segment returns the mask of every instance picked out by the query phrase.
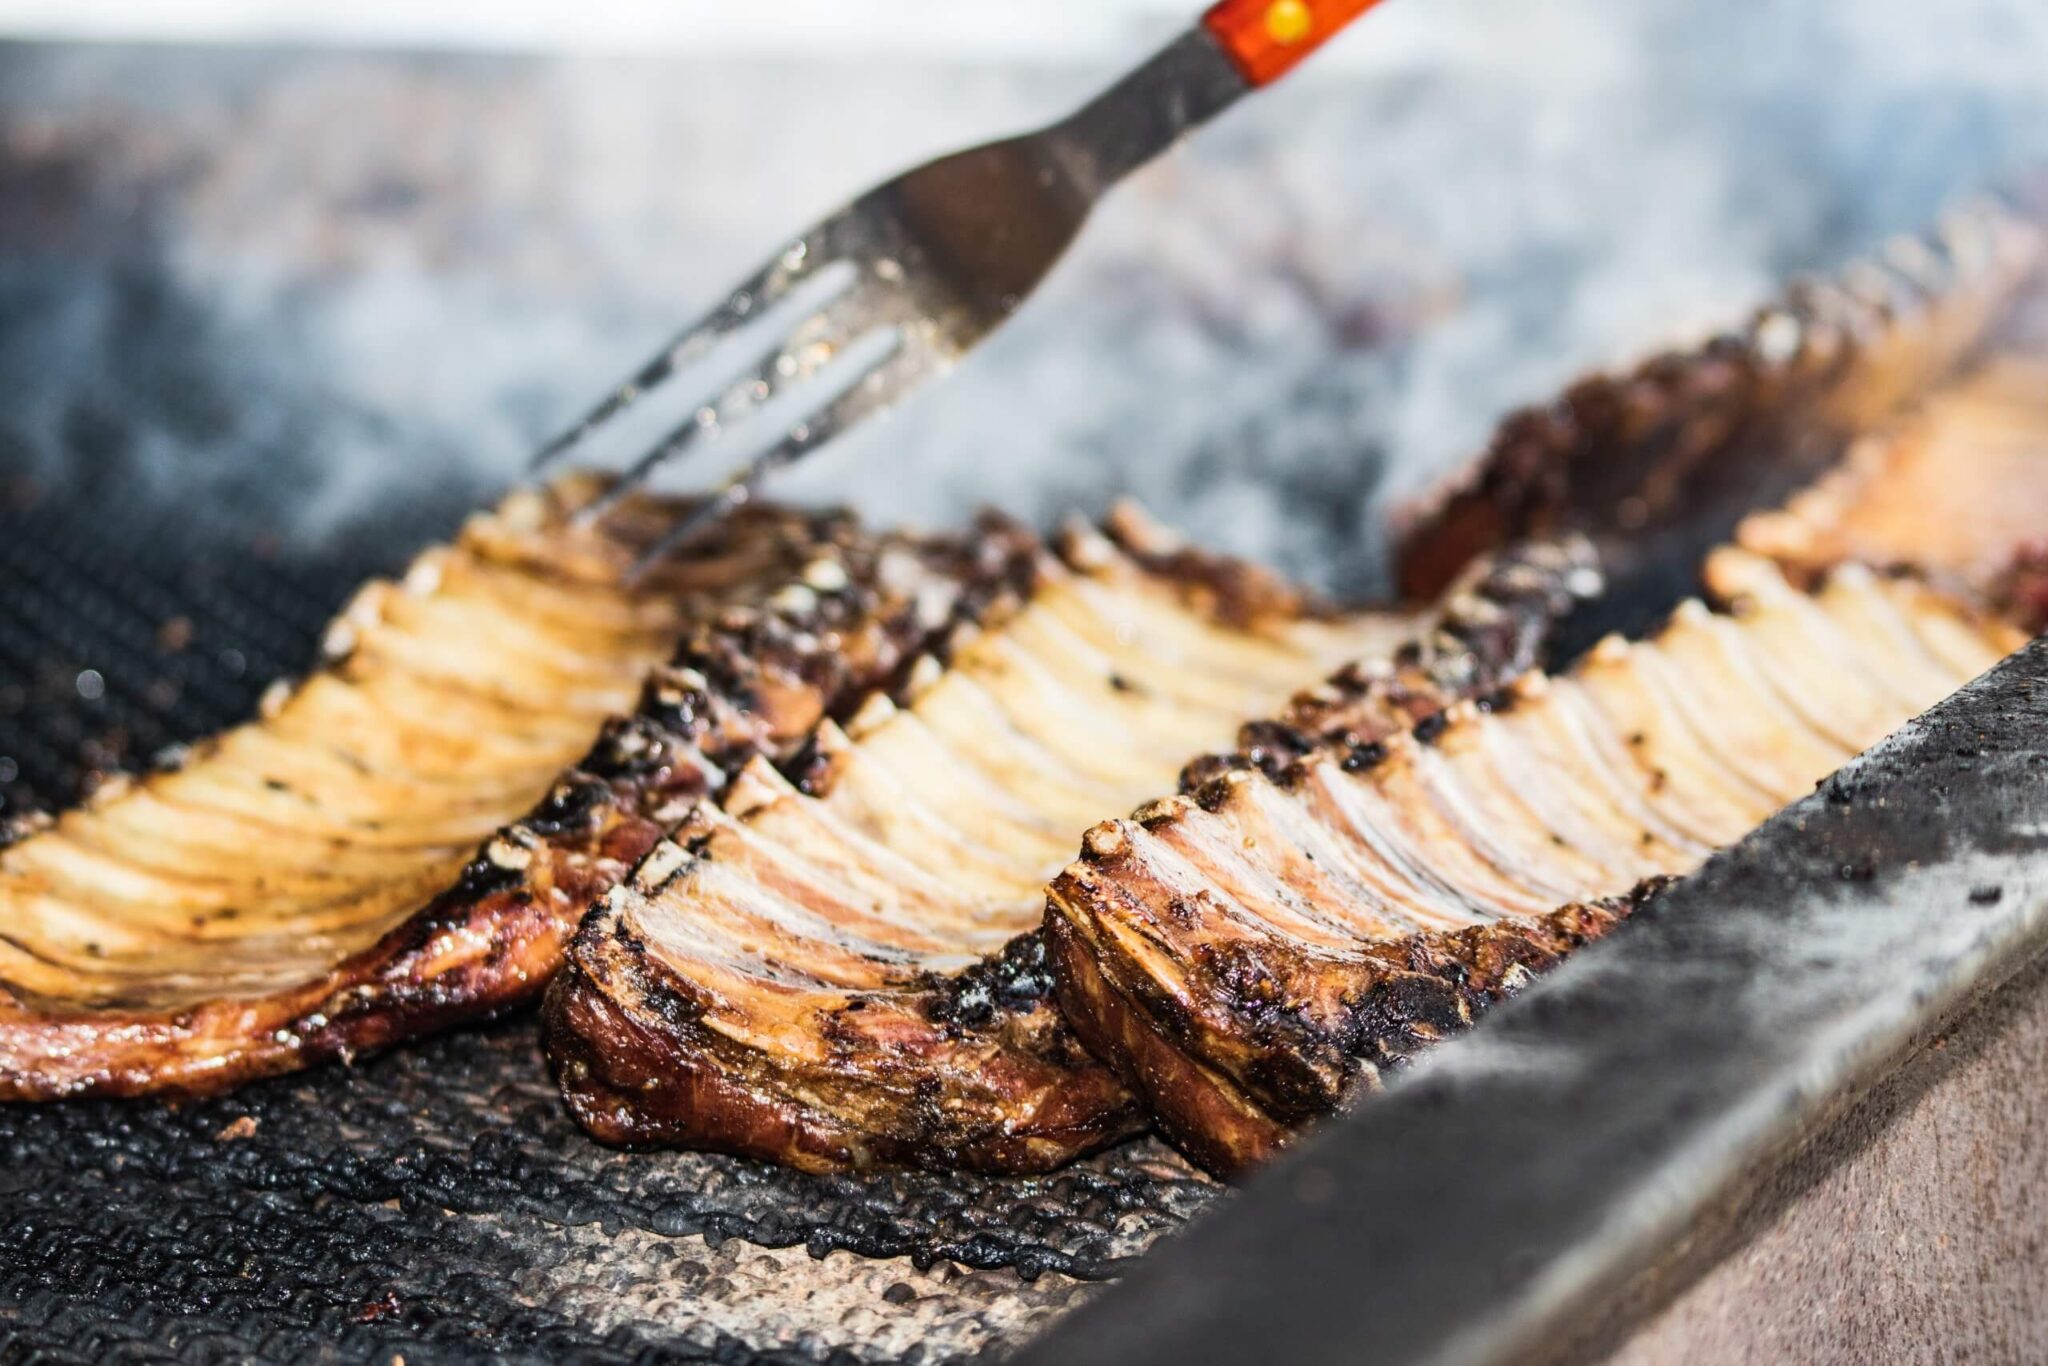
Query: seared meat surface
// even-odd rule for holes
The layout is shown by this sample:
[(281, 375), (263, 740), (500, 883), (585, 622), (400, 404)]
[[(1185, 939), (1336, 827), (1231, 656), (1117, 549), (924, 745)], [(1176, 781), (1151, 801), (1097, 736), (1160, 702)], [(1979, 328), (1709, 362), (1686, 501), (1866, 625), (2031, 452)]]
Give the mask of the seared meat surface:
[[(596, 488), (583, 480), (512, 498), (415, 562), (401, 582), (370, 584), (329, 630), (325, 667), (267, 702), (261, 719), (195, 748), (180, 768), (117, 785), (0, 852), (0, 1100), (96, 1092), (210, 1091), (435, 1029), (535, 998), (559, 965), (563, 943), (586, 905), (655, 839), (654, 810), (723, 781), (726, 768), (803, 735), (849, 693), (867, 694), (949, 623), (962, 600), (1001, 591), (1015, 550), (1028, 566), (1031, 537), (1000, 526), (951, 542), (862, 536), (843, 518), (756, 507), (631, 589), (623, 573), (678, 509), (637, 501), (589, 531), (567, 518)], [(609, 726), (583, 766), (562, 774), (639, 695), (640, 713)], [(683, 638), (675, 664), (645, 681)]]
[(1115, 1064), (1174, 1141), (1215, 1172), (1231, 1173), (1270, 1156), (1299, 1124), (1327, 1112), (1615, 922), (1638, 886), (1689, 871), (1859, 752), (2017, 647), (2022, 634), (1911, 579), (1844, 568), (1807, 595), (1760, 557), (1729, 549), (1710, 558), (1706, 581), (1724, 613), (1689, 602), (1650, 643), (1608, 639), (1566, 677), (1529, 676), (1483, 702), (1459, 704), (1409, 733), (1322, 744), (1281, 767), (1242, 762), (1192, 773), (1193, 789), (1089, 830), (1080, 856), (1052, 883), (1048, 921), (1060, 1002), (1091, 1051)]
[[(1189, 552), (1123, 514), (1105, 536), (1075, 532), (1044, 560), (1028, 598), (954, 643), (949, 667), (919, 669), (903, 706), (877, 699), (844, 725), (822, 724), (797, 764), (752, 763), (717, 801), (702, 802), (584, 922), (547, 1004), (547, 1047), (572, 1110), (590, 1131), (611, 1141), (695, 1145), (769, 1157), (818, 1171), (907, 1163), (1023, 1172), (1051, 1167), (1141, 1122), (1118, 1079), (1079, 1048), (1053, 1004), (1040, 925), (1046, 882), (1090, 822), (1173, 780), (1189, 755), (1230, 740), (1244, 718), (1271, 712), (1300, 684), (1347, 660), (1382, 660), (1381, 669), (1297, 702), (1292, 723), (1239, 738), (1296, 744), (1374, 706), (1426, 709), (1430, 689), (1492, 686), (1529, 658), (1549, 621), (1592, 585), (1582, 557), (1535, 551), (1500, 576), (1502, 601), (1477, 590), (1444, 614), (1323, 616), (1249, 567)], [(1429, 650), (1389, 663), (1403, 640), (1434, 624)]]

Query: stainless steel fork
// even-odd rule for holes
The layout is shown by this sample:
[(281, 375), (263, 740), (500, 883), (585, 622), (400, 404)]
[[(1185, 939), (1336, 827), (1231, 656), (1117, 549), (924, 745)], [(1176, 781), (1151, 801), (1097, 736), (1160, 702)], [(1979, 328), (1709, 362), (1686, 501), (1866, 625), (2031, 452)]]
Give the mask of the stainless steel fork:
[(1013, 312), (1053, 266), (1105, 190), (1249, 92), (1277, 79), (1377, 0), (1220, 0), (1191, 29), (1074, 114), (1041, 130), (944, 156), (877, 186), (803, 231), (534, 458), (535, 471), (562, 456), (639, 399), (743, 330), (806, 302), (813, 310), (754, 352), (720, 390), (626, 470), (611, 492), (581, 513), (593, 521), (677, 456), (732, 429), (782, 396), (815, 395), (797, 420), (728, 478), (641, 561), (641, 569), (753, 496), (762, 479), (941, 374)]

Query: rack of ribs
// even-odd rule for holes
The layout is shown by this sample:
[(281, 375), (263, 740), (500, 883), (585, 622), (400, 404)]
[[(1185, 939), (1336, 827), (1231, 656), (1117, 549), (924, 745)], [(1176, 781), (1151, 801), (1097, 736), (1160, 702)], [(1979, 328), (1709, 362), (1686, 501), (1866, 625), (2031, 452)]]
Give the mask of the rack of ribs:
[[(1409, 597), (1428, 596), (1477, 555), (1520, 541), (1576, 532), (1593, 538), (1610, 581), (1626, 583), (1645, 567), (1656, 566), (1673, 600), (1689, 590), (1704, 554), (1730, 539), (1738, 522), (1819, 484), (1822, 502), (1840, 503), (1847, 482), (1867, 486), (1868, 454), (1839, 474), (1846, 449), (1911, 417), (1922, 402), (1983, 369), (1988, 355), (2032, 356), (1955, 406), (1992, 424), (2048, 356), (2048, 222), (2038, 211), (1987, 200), (1960, 207), (1929, 234), (1901, 236), (1829, 278), (1801, 281), (1731, 330), (1613, 372), (1592, 374), (1502, 421), (1487, 449), (1440, 487), (1396, 513), (1398, 575)], [(1890, 521), (1889, 531), (1926, 535), (1937, 519)], [(1936, 459), (1921, 463), (1924, 490), (1940, 480)], [(1995, 476), (1988, 465), (1969, 492), (1991, 492)], [(1959, 490), (1926, 506), (1947, 509), (1963, 503)], [(2006, 509), (2021, 507), (2020, 488), (2040, 488), (2037, 476), (2015, 489)], [(1966, 506), (1996, 518), (1995, 504), (1972, 497)], [(1877, 535), (1879, 510), (1871, 508), (1865, 529)]]
[[(1189, 551), (1125, 511), (1102, 534), (1071, 530), (1040, 563), (1034, 586), (1007, 617), (980, 622), (950, 642), (949, 663), (918, 666), (902, 699), (875, 698), (843, 724), (823, 723), (793, 765), (754, 760), (716, 800), (704, 800), (598, 905), (576, 936), (545, 1008), (547, 1048), (574, 1114), (610, 1142), (683, 1144), (767, 1157), (817, 1171), (904, 1164), (1000, 1171), (1044, 1170), (1134, 1128), (1141, 1119), (1123, 1085), (1079, 1047), (1053, 1003), (1042, 937), (1044, 887), (1090, 822), (1170, 783), (1191, 754), (1236, 739), (1261, 756), (1321, 735), (1420, 715), (1525, 670), (1552, 620), (1598, 584), (1583, 547), (1529, 547), (1469, 582), (1439, 610), (1335, 616), (1310, 610), (1246, 566)], [(1274, 711), (1302, 681), (1362, 659), (1272, 724), (1240, 731), (1243, 719)]]
[(1736, 530), (1737, 542), (1783, 563), (1794, 574), (1807, 577), (1841, 561), (1910, 566), (1966, 591), (1984, 594), (2034, 629), (2048, 628), (2048, 347), (2040, 354), (2005, 353), (1926, 398), (1901, 420), (1859, 440), (1839, 467), (1779, 509), (1753, 514)]
[(869, 696), (965, 615), (1001, 596), (1032, 559), (1036, 538), (997, 522), (955, 539), (866, 534), (841, 515), (754, 507), (635, 587), (625, 571), (684, 509), (640, 499), (589, 530), (572, 519), (600, 485), (574, 478), (470, 520), (452, 544), (423, 553), (399, 581), (368, 584), (327, 631), (323, 666), (297, 686), (274, 688), (256, 721), (192, 748), (173, 768), (105, 785), (86, 806), (20, 830), (0, 853), (0, 1100), (93, 1093), (203, 1092), (361, 1051), (532, 1001), (548, 982), (586, 905), (660, 834), (659, 810), (719, 784), (748, 757), (797, 742), (846, 699)]
[(1230, 1174), (1271, 1156), (1300, 1124), (1331, 1111), (1625, 915), (1642, 888), (1691, 870), (1858, 753), (2019, 646), (2022, 633), (1917, 581), (1847, 566), (1802, 593), (1765, 559), (1730, 548), (1709, 558), (1705, 581), (1721, 612), (1688, 601), (1652, 641), (1606, 640), (1566, 676), (1532, 675), (1385, 740), (1322, 744), (1276, 771), (1245, 762), (1203, 772), (1194, 788), (1090, 829), (1079, 857), (1052, 882), (1048, 926), (1060, 1001), (1084, 1042), (1138, 1092), (1167, 1135), (1211, 1170)]
[[(1573, 387), (1557, 402), (1513, 418), (1464, 482), (1410, 518), (1400, 563), (1414, 602), (1452, 583), (1435, 623), (1413, 614), (1358, 658), (1216, 749), (1173, 763), (1167, 743), (1227, 724), (1252, 688), (1199, 708), (1194, 695), (1290, 619), (1232, 588), (1243, 568), (1123, 535), (1119, 583), (1204, 583), (1208, 632), (1235, 629), (1219, 662), (1170, 665), (1136, 633), (1085, 651), (1038, 643), (1038, 606), (983, 623), (946, 669), (919, 668), (905, 694), (819, 731), (796, 766), (757, 763), (715, 802), (703, 802), (587, 920), (547, 1006), (548, 1047), (573, 1112), (611, 1142), (702, 1145), (826, 1170), (898, 1163), (1024, 1171), (1050, 1167), (1155, 1115), (1168, 1135), (1219, 1170), (1235, 1170), (1625, 914), (1641, 884), (1682, 872), (1993, 660), (2014, 637), (2001, 619), (1949, 630), (1976, 642), (1929, 662), (1901, 645), (1900, 620), (1935, 634), (1977, 619), (1942, 591), (2023, 616), (2048, 573), (2023, 552), (1996, 574), (1899, 542), (1883, 557), (1848, 534), (1895, 479), (1862, 476), (1862, 452), (1795, 504), (1804, 540), (1753, 517), (1742, 534), (1793, 577), (1730, 550), (1712, 557), (1723, 616), (1689, 605), (1655, 646), (1604, 645), (1565, 681), (1522, 680), (1575, 596), (1558, 545), (1628, 574), (1637, 600), (1670, 603), (1696, 583), (1702, 556), (1752, 510), (1834, 468), (1853, 434), (1887, 432), (1891, 451), (1936, 409), (1949, 439), (1942, 460), (1911, 465), (1924, 484), (1966, 451), (1976, 462), (1966, 504), (2039, 483), (2014, 416), (2027, 375), (1975, 370), (2048, 260), (2039, 228), (1992, 206), (1960, 215), (1932, 239), (1903, 239), (1838, 281), (1801, 286), (1736, 332)], [(1338, 773), (1370, 790), (1486, 734), (1520, 735), (1540, 718), (1611, 704), (1647, 669), (1661, 670), (1636, 745), (1681, 745), (1671, 706), (1763, 706), (1722, 724), (1758, 747), (1754, 774), (1703, 778), (1665, 765), (1647, 795), (1568, 767), (1530, 781), (1563, 783), (1579, 815), (1505, 800), (1449, 823), (1428, 814), (1443, 793), (1411, 794), (1349, 830), (1366, 851), (1293, 849), (1309, 817), (1276, 809)], [(1266, 960), (1229, 937), (1218, 961), (1174, 958), (1217, 930), (1157, 881), (1133, 904), (1198, 922), (1154, 964), (1104, 876), (1156, 827), (1248, 841), (1234, 857), (1277, 860), (1252, 903), (1303, 938), (1284, 946), (1291, 990), (1327, 995), (1328, 1017), (1301, 1015), (1288, 995), (1261, 1004)], [(1807, 667), (1816, 643), (1783, 637), (1786, 614), (1823, 622), (1860, 604), (1874, 614), (1850, 640), (1839, 621), (1821, 636), (1844, 652), (1901, 649), (1900, 675), (1834, 730), (1773, 691), (1747, 697), (1735, 684)], [(1177, 767), (1182, 797), (1095, 830), (1083, 861), (1055, 878), (1058, 842), (1134, 800), (1149, 770), (1164, 790)], [(1101, 572), (1089, 542), (1071, 542), (1030, 601)], [(1831, 564), (1871, 558), (1926, 566), (1928, 585), (1845, 571), (1806, 601)], [(1706, 641), (1750, 672), (1675, 680), (1659, 660), (1733, 669)], [(1314, 652), (1297, 651), (1258, 683), (1281, 694)], [(1981, 550), (2039, 515), (2021, 507), (1978, 538)], [(1299, 965), (1329, 957), (1354, 998)], [(1688, 827), (1656, 812), (1679, 802), (1709, 802)], [(1339, 870), (1372, 855), (1394, 860), (1376, 875)], [(1433, 833), (1409, 849), (1404, 820)]]

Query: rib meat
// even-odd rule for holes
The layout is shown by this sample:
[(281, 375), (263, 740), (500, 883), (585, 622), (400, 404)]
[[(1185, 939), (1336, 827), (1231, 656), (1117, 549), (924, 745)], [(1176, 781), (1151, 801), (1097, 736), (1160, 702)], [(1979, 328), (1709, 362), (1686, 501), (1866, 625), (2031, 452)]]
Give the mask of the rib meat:
[(1474, 556), (1515, 541), (1573, 531), (1593, 537), (1612, 582), (1658, 579), (1669, 602), (1689, 590), (1699, 562), (1753, 510), (1778, 505), (1831, 470), (1854, 439), (1889, 424), (1995, 347), (2011, 346), (2015, 328), (2034, 324), (2048, 286), (2048, 223), (1993, 202), (1960, 210), (1926, 237), (1902, 238), (1827, 279), (1797, 284), (1738, 328), (1690, 348), (1660, 354), (1624, 371), (1589, 375), (1548, 401), (1508, 417), (1480, 459), (1400, 516), (1409, 528), (1398, 549), (1400, 582), (1411, 596), (1431, 593)]
[[(1350, 658), (1386, 660), (1435, 615), (1322, 616), (1245, 566), (1184, 550), (1125, 514), (1103, 535), (1071, 533), (1013, 614), (956, 643), (949, 666), (917, 669), (906, 705), (876, 700), (843, 725), (821, 724), (801, 761), (782, 770), (757, 759), (716, 802), (704, 801), (585, 920), (547, 1002), (547, 1047), (572, 1110), (588, 1130), (609, 1141), (692, 1145), (772, 1158), (817, 1171), (906, 1163), (1012, 1171), (1047, 1169), (1137, 1123), (1125, 1088), (1077, 1046), (1051, 1001), (1040, 925), (1045, 884), (1090, 821), (1172, 781), (1186, 755), (1230, 739), (1242, 718), (1270, 712), (1299, 684)], [(1589, 585), (1582, 560), (1562, 551), (1534, 551), (1453, 604), (1421, 650), (1298, 702), (1289, 723), (1240, 738), (1255, 745), (1341, 728), (1375, 706), (1425, 710), (1431, 689), (1489, 686), (1528, 660), (1548, 621)]]
[[(580, 911), (657, 837), (656, 810), (716, 784), (743, 759), (800, 738), (833, 707), (884, 682), (964, 610), (1002, 592), (1034, 542), (1008, 527), (949, 542), (860, 535), (845, 518), (755, 507), (633, 589), (623, 572), (679, 510), (638, 500), (587, 531), (568, 519), (596, 486), (579, 481), (511, 499), (414, 563), (401, 582), (370, 584), (329, 630), (324, 668), (266, 700), (261, 719), (198, 747), (179, 768), (116, 785), (0, 852), (0, 1100), (92, 1093), (205, 1092), (393, 1041), (535, 998), (549, 980)], [(683, 637), (677, 662), (641, 685)]]
[(2048, 625), (2048, 473), (2048, 357), (2009, 351), (1929, 398), (1904, 420), (1857, 443), (1840, 467), (1781, 509), (1748, 517), (1736, 532), (1739, 543), (1778, 560), (1797, 575), (1808, 576), (1846, 559), (1877, 565), (1908, 565), (2005, 603), (2015, 617), (2038, 628)]
[(1204, 1165), (1226, 1174), (1270, 1156), (1298, 1124), (1336, 1108), (1350, 1095), (1627, 914), (1632, 888), (1686, 871), (2021, 643), (2020, 632), (1909, 579), (1845, 567), (1807, 595), (1760, 557), (1729, 549), (1710, 558), (1706, 581), (1727, 612), (1687, 603), (1651, 643), (1607, 639), (1567, 677), (1533, 676), (1381, 742), (1323, 744), (1278, 769), (1242, 762), (1198, 773), (1195, 788), (1089, 830), (1080, 856), (1052, 884), (1047, 922), (1060, 1001), (1084, 1041), (1141, 1094), (1167, 1134)]

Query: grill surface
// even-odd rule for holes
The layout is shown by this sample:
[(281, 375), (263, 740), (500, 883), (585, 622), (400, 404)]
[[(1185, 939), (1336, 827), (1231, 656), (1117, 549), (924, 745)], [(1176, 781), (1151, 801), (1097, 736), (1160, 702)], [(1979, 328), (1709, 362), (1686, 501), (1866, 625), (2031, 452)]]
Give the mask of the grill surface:
[[(447, 530), (547, 421), (593, 390), (770, 233), (816, 205), (762, 201), (748, 222), (713, 146), (672, 176), (676, 129), (757, 76), (363, 56), (0, 48), (0, 780), (0, 815), (72, 799), (95, 773), (248, 715), (264, 685), (306, 661), (321, 623), (361, 578)], [(492, 1351), (529, 1359), (942, 1360), (1022, 1337), (1207, 1203), (1215, 1190), (1154, 1144), (1129, 1146), (1055, 1177), (1018, 1183), (915, 1176), (826, 1181), (689, 1154), (621, 1157), (582, 1140), (553, 1100), (527, 1021), (515, 1020), (388, 1057), (263, 1085), (219, 1102), (0, 1109), (0, 1360), (443, 1359)], [(1110, 487), (1134, 487), (1174, 522), (1266, 538), (1305, 568), (1353, 575), (1373, 556), (1374, 414), (1408, 383), (1398, 336), (1438, 308), (1435, 257), (1419, 242), (1326, 212), (1327, 243), (1278, 213), (1267, 268), (1233, 285), (1260, 299), (1268, 326), (1194, 265), (1154, 261), (1154, 230), (1170, 214), (1192, 263), (1245, 236), (1237, 200), (1186, 213), (1200, 190), (1292, 203), (1265, 175), (1275, 149), (1245, 127), (1217, 134), (1212, 169), (1131, 223), (1126, 252), (1077, 263), (1059, 324), (954, 403), (976, 439), (1001, 424), (1015, 477), (975, 442), (926, 441), (887, 492), (926, 513), (994, 495), (1026, 512), (1100, 504)], [(1473, 419), (1585, 362), (1593, 339), (1555, 330), (1585, 273), (1538, 243), (1527, 270), (1480, 272), (1475, 298), (1516, 286), (1500, 352), (1552, 354), (1551, 369), (1472, 365), (1456, 406)], [(1133, 423), (1043, 431), (1080, 452), (1053, 468), (987, 394), (1045, 395), (1113, 352)], [(1788, 231), (1768, 273), (1837, 257), (1848, 239), (1920, 221), (1982, 158), (1931, 156), (1945, 174), (1875, 216)], [(1397, 87), (1365, 101), (1322, 97), (1331, 178), (1411, 100)], [(887, 155), (887, 140), (856, 120), (820, 156)], [(1526, 99), (1471, 90), (1457, 105), (1520, 126)], [(1018, 99), (1055, 108), (1086, 88), (1045, 77)], [(926, 93), (950, 109), (991, 84), (980, 71)], [(1243, 421), (1212, 375), (1243, 376)], [(1158, 426), (1181, 410), (1216, 439)], [(1811, 178), (1795, 157), (1773, 194)], [(382, 498), (345, 497), (351, 469)], [(1300, 265), (1343, 260), (1342, 279)]]

